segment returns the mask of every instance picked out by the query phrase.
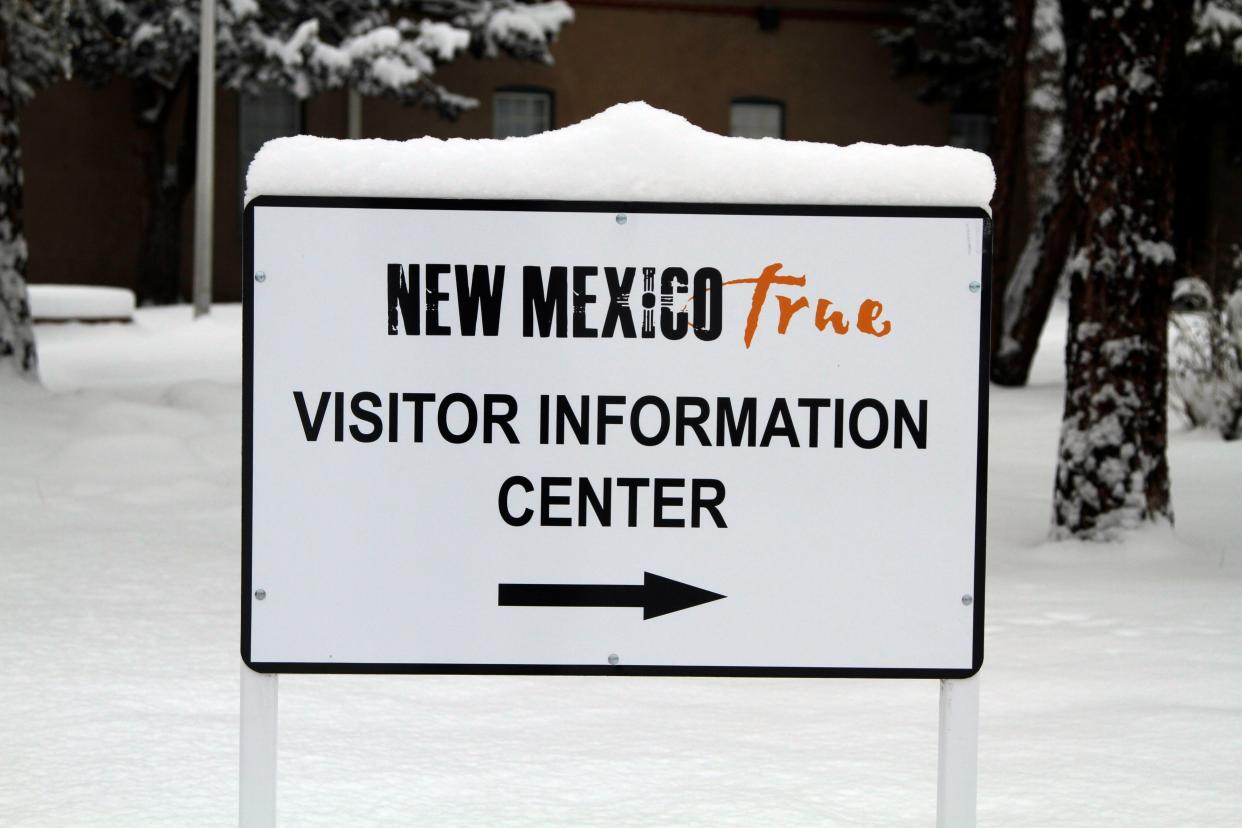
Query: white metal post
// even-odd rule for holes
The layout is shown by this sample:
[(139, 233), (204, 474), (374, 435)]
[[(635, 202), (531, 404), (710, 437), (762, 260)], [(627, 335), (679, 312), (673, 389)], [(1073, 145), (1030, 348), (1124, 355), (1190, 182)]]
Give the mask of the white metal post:
[(957, 680), (941, 680), (940, 689), (937, 804), (937, 828), (973, 828), (976, 824), (979, 687), (979, 675)]
[(200, 19), (196, 165), (194, 231), (193, 290), (194, 317), (202, 316), (210, 311), (212, 292), (212, 220), (214, 185), (215, 91), (215, 12), (216, 0), (201, 0)]
[(239, 825), (243, 828), (274, 828), (276, 821), (276, 785), (278, 686), (278, 675), (258, 673), (252, 670), (243, 662), (241, 668), (239, 809)]

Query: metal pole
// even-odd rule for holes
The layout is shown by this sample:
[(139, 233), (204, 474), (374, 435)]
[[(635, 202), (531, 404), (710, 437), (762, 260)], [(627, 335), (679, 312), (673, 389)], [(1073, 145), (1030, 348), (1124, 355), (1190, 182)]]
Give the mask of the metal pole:
[(940, 686), (937, 809), (937, 828), (973, 828), (976, 824), (979, 679), (977, 674), (969, 678), (957, 680), (942, 680)]
[(209, 313), (212, 297), (212, 219), (214, 187), (215, 86), (215, 12), (216, 0), (201, 0), (200, 19), (195, 207), (193, 287), (194, 316), (199, 317)]
[(276, 821), (276, 770), (277, 748), (278, 678), (276, 674), (264, 674), (253, 671), (243, 661), (241, 668), (239, 809), (239, 825), (243, 828), (274, 828)]
[(362, 96), (355, 90), (351, 88), (348, 92), (347, 105), (347, 138), (352, 139), (358, 139), (362, 137)]

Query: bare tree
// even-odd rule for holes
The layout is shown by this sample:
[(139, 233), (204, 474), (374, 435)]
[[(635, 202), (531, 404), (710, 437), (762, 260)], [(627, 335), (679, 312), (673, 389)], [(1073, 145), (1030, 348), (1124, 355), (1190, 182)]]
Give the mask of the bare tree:
[(1011, 224), (1015, 210), (1023, 145), (1027, 92), (1027, 55), (1030, 48), (1035, 0), (1010, 0), (1009, 27), (1004, 63), (999, 80), (996, 126), (991, 153), (997, 178), (994, 196), (992, 201), (994, 222), (991, 303), (991, 352), (995, 353), (999, 336), (1000, 309), (1012, 267), (1011, 254), (1011, 241), (1015, 231)]

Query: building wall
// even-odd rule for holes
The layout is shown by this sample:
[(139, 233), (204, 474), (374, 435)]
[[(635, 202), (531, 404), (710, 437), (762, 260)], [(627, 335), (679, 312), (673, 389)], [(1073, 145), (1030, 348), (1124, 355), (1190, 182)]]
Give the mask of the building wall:
[(785, 20), (774, 32), (762, 32), (752, 16), (579, 6), (574, 21), (554, 46), (555, 66), (507, 62), (502, 73), (494, 62), (463, 60), (443, 68), (436, 77), (449, 88), (480, 99), (483, 105), (452, 124), (437, 123), (432, 113), (412, 113), (387, 100), (367, 100), (364, 105), (363, 126), (368, 135), (401, 140), (426, 134), (465, 137), (491, 137), (490, 95), (498, 86), (509, 84), (550, 88), (555, 94), (555, 127), (575, 123), (614, 103), (639, 99), (679, 114), (709, 131), (727, 133), (730, 100), (743, 96), (767, 96), (786, 102), (786, 138), (830, 142), (943, 143), (948, 139), (947, 111), (918, 103), (913, 96), (914, 84), (891, 79), (891, 57), (874, 39), (874, 22), (844, 22), (830, 18)]
[[(615, 103), (640, 99), (684, 116), (704, 129), (727, 134), (730, 102), (734, 97), (763, 96), (784, 101), (786, 137), (793, 140), (944, 144), (948, 138), (947, 110), (918, 103), (913, 96), (915, 82), (893, 80), (888, 53), (876, 43), (874, 32), (893, 3), (810, 2), (801, 16), (787, 15), (773, 31), (760, 31), (754, 0), (667, 3), (620, 9), (618, 0), (585, 0), (575, 6), (576, 18), (553, 47), (556, 65), (465, 58), (440, 69), (436, 80), (456, 92), (479, 98), (481, 106), (450, 123), (432, 113), (376, 98), (363, 102), (363, 136), (400, 139), (427, 136), (479, 138), (492, 135), (491, 95), (499, 86), (522, 85), (546, 88), (554, 92), (554, 127), (576, 123)], [(46, 90), (23, 115), (23, 145), (28, 183), (26, 221), (31, 250), (30, 281), (133, 286), (144, 208), (139, 130), (134, 126), (127, 83), (120, 81), (100, 90), (69, 81)], [(217, 98), (214, 278), (217, 299), (234, 302), (240, 295), (241, 239), (237, 94), (221, 91)], [(332, 137), (346, 137), (348, 96), (339, 91), (305, 102), (305, 132)], [(183, 292), (189, 297), (193, 201), (190, 195), (183, 212)], [(866, 7), (865, 12), (835, 13), (837, 7)]]
[[(97, 89), (75, 80), (62, 82), (41, 93), (20, 115), (25, 190), (24, 219), (30, 254), (28, 276), (32, 283), (71, 283), (134, 287), (147, 206), (143, 147), (151, 137), (136, 125), (129, 82), (119, 80)], [(237, 130), (238, 95), (224, 90), (217, 92), (217, 109), (214, 271), (216, 294), (221, 301), (236, 301), (240, 296), (241, 227)], [(193, 191), (187, 195), (182, 216), (182, 291), (189, 298), (192, 267)], [(177, 100), (169, 117), (171, 130), (166, 159), (174, 159), (186, 102)]]
[(30, 253), (29, 272), (30, 281), (131, 285), (142, 224), (140, 135), (132, 126), (132, 103), (126, 83), (95, 90), (80, 82), (63, 82), (39, 95), (20, 115), (24, 179), (24, 219)]

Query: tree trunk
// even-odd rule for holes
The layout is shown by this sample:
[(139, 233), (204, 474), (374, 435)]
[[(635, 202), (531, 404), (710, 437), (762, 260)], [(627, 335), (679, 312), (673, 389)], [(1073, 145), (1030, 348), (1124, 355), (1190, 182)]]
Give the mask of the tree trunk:
[[(138, 299), (143, 304), (172, 304), (184, 298), (181, 288), (181, 235), (183, 208), (193, 182), (195, 143), (196, 86), (190, 73), (185, 73), (171, 90), (157, 86), (148, 80), (135, 81), (134, 90), (137, 123), (143, 135), (142, 154), (147, 207), (141, 239), (137, 284)], [(184, 115), (173, 158), (169, 162), (167, 148), (170, 143), (168, 129), (176, 100), (187, 87)]]
[(998, 335), (991, 364), (991, 379), (1001, 386), (1023, 386), (1027, 383), (1034, 355), (1063, 271), (1072, 249), (1081, 211), (1077, 198), (1071, 191), (1070, 175), (1065, 171), (1059, 190), (1061, 196), (1041, 215), (1026, 244), (1005, 289), (1001, 302)]
[(1034, 0), (1011, 0), (1009, 13), (1014, 23), (1006, 44), (1006, 59), (999, 83), (995, 137), (993, 149), (993, 162), (997, 178), (993, 202), (993, 251), (991, 301), (991, 347), (994, 355), (999, 342), (1001, 300), (1010, 272), (1010, 240), (1013, 230), (1011, 223), (1015, 215), (1014, 200), (1019, 169), (1019, 150), (1023, 145), (1026, 91), (1027, 55), (1030, 45), (1033, 24)]
[(1068, 180), (1066, 156), (1074, 141), (1062, 136), (1060, 104), (1066, 95), (1060, 48), (1043, 39), (1059, 40), (1062, 31), (1058, 0), (1055, 13), (1049, 11), (1047, 0), (1040, 0), (1033, 10), (1032, 37), (1038, 45), (1028, 53), (1026, 119), (1025, 133), (1029, 179), (1027, 183), (1035, 197), (1034, 220), (1021, 251), (1002, 289), (993, 291), (993, 327), (991, 379), (1002, 386), (1023, 386), (1028, 382), (1031, 365), (1066, 262), (1072, 250), (1078, 214), (1078, 201), (1062, 195), (1072, 192), (1072, 182)]
[(1172, 217), (1175, 102), (1168, 93), (1180, 77), (1192, 5), (1187, 2), (1118, 5), (1090, 0), (1065, 0), (1062, 5), (1067, 39), (1067, 131), (1082, 150), (1072, 155), (1072, 191), (1063, 194), (1081, 203), (1077, 224), (1078, 249), (1071, 264), (1070, 322), (1066, 352), (1067, 387), (1054, 492), (1055, 534), (1093, 539), (1110, 538), (1123, 529), (1172, 519), (1166, 451), (1167, 433), (1167, 325), (1174, 263)]
[(19, 104), (11, 70), (8, 27), (0, 22), (0, 366), (11, 361), (20, 373), (33, 377), (37, 375), (37, 356), (26, 286), (27, 247), (23, 232), (22, 211), (23, 184), (18, 113)]

